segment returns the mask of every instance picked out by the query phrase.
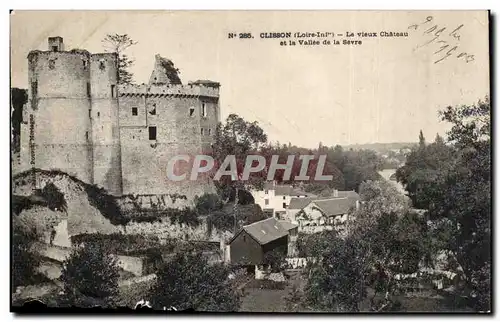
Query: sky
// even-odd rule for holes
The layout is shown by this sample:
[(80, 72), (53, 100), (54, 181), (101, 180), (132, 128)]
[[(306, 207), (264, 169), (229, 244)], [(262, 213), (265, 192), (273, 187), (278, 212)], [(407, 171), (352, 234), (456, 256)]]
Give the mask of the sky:
[[(47, 50), (47, 37), (63, 36), (66, 49), (81, 48), (93, 53), (105, 51), (101, 40), (109, 33), (127, 34), (138, 43), (125, 52), (136, 60), (132, 69), (137, 83), (147, 83), (153, 67), (155, 53), (171, 59), (180, 70), (183, 83), (200, 79), (210, 79), (221, 83), (220, 102), (222, 118), (234, 112), (249, 121), (257, 121), (268, 135), (269, 140), (306, 147), (317, 147), (319, 142), (325, 145), (400, 142), (417, 142), (420, 129), (430, 141), (438, 133), (443, 135), (450, 125), (439, 121), (438, 112), (447, 106), (474, 103), (489, 94), (488, 18), (486, 11), (384, 11), (175, 11), (14, 11), (11, 15), (11, 87), (27, 88), (28, 73), (27, 56), (32, 49)], [(361, 40), (361, 45), (301, 46), (280, 46), (280, 39), (259, 38), (262, 32), (311, 32), (330, 31), (344, 36), (333, 38)], [(408, 37), (380, 37), (381, 32), (409, 32)], [(230, 33), (252, 33), (253, 39), (227, 38)], [(379, 37), (357, 37), (357, 32), (376, 32)], [(435, 63), (454, 47), (450, 57)], [(356, 34), (351, 38), (344, 38), (347, 31)], [(443, 28), (435, 40), (424, 46)], [(408, 27), (418, 23), (417, 30)], [(422, 25), (430, 15), (433, 19)], [(436, 25), (429, 33), (423, 33)]]

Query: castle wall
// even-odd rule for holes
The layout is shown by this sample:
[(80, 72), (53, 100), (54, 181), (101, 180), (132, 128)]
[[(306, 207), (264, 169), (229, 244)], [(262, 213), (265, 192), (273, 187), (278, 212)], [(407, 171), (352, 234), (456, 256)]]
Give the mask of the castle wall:
[(87, 182), (92, 182), (92, 163), (90, 113), (89, 86), (90, 72), (88, 66), (88, 52), (42, 52), (36, 51), (29, 54), (29, 116), (28, 122), (30, 137), (30, 166), (45, 169), (59, 169), (70, 174), (74, 175)]
[[(182, 154), (193, 156), (202, 152), (200, 118), (200, 101), (198, 96), (183, 94), (184, 86), (152, 86), (143, 87), (139, 86), (120, 89), (119, 103), (120, 107), (120, 127), (122, 147), (123, 194), (182, 194), (191, 199), (196, 195), (200, 195), (211, 189), (206, 181), (196, 182), (187, 180), (179, 182), (170, 181), (167, 177), (167, 163), (172, 157)], [(156, 139), (150, 139), (149, 127), (156, 127)], [(189, 85), (186, 91), (192, 90)], [(193, 92), (200, 89), (194, 88)]]
[(185, 85), (180, 84), (180, 80), (169, 84), (156, 84), (118, 87), (117, 54), (91, 54), (84, 50), (64, 51), (63, 38), (52, 36), (49, 40), (49, 51), (33, 51), (28, 55), (29, 67), (29, 97), (25, 122), (22, 126), (21, 161), (19, 168), (57, 169), (77, 177), (83, 181), (103, 187), (112, 195), (158, 195), (181, 194), (191, 200), (197, 195), (213, 191), (213, 187), (207, 180), (172, 182), (167, 177), (167, 163), (171, 158), (180, 154), (194, 156), (210, 149), (220, 113), (218, 104), (219, 94), (218, 87), (192, 83)]
[(90, 68), (91, 72), (92, 131), (93, 153), (93, 175), (94, 183), (101, 187), (104, 187), (111, 195), (121, 195), (122, 191), (121, 155), (120, 138), (117, 79), (117, 56), (114, 54), (96, 54), (91, 56)]

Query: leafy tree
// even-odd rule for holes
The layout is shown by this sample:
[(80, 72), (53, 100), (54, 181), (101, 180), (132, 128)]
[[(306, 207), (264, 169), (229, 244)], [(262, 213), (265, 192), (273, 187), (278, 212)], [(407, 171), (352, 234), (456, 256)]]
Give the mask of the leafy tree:
[(33, 284), (39, 276), (36, 270), (39, 264), (40, 260), (39, 256), (32, 250), (33, 242), (35, 242), (39, 237), (36, 232), (20, 225), (15, 216), (13, 219), (12, 248), (12, 281), (13, 293), (18, 286)]
[(199, 311), (219, 311), (228, 312), (237, 311), (239, 304), (239, 298), (238, 294), (232, 287), (231, 281), (228, 277), (230, 272), (228, 268), (222, 264), (209, 264), (205, 258), (200, 254), (189, 252), (176, 254), (174, 258), (163, 266), (157, 273), (157, 284), (152, 288), (151, 297), (153, 305), (158, 308), (167, 307), (174, 307), (179, 310), (192, 309)]
[[(372, 311), (384, 311), (392, 309), (394, 304), (394, 297), (403, 291), (395, 278), (396, 274), (417, 272), (421, 262), (428, 258), (427, 225), (423, 217), (411, 211), (404, 197), (388, 183), (367, 181), (360, 189), (364, 204), (355, 214), (355, 219), (345, 238), (333, 233), (318, 234), (311, 240), (306, 240), (308, 254), (320, 259), (307, 268), (308, 279), (306, 293), (310, 304), (320, 310), (333, 311), (358, 311), (362, 302), (366, 300), (370, 302)], [(373, 295), (369, 296), (367, 289), (373, 290)]]
[[(248, 155), (256, 153), (261, 145), (267, 141), (267, 136), (257, 122), (249, 122), (235, 114), (230, 114), (225, 123), (217, 125), (212, 152), (217, 168), (222, 165), (225, 159), (228, 155), (234, 155), (237, 163), (237, 172), (238, 178), (231, 178), (228, 176), (223, 176), (220, 182), (216, 183), (220, 192), (226, 190), (235, 191), (234, 206), (234, 216), (237, 217), (238, 206), (239, 202), (239, 190), (245, 189), (245, 186), (252, 186), (260, 188), (263, 186), (265, 179), (263, 176), (250, 176), (249, 181), (244, 183), (240, 181), (241, 175)], [(235, 225), (234, 231), (235, 233), (237, 228)], [(228, 202), (227, 198), (224, 202)]]
[(219, 210), (223, 207), (222, 201), (219, 195), (215, 194), (205, 194), (199, 197), (196, 197), (195, 202), (195, 207), (198, 213), (198, 214), (205, 215), (212, 213), (214, 211)]
[(114, 52), (118, 54), (118, 84), (133, 84), (133, 73), (130, 72), (130, 67), (132, 67), (135, 61), (125, 54), (124, 51), (130, 47), (137, 44), (137, 42), (131, 39), (129, 35), (125, 34), (107, 34), (105, 38), (102, 41), (102, 42), (108, 52)]
[(428, 210), (429, 218), (437, 224), (435, 239), (441, 239), (440, 244), (453, 254), (463, 270), (466, 284), (476, 296), (477, 310), (488, 310), (491, 306), (489, 297), (490, 279), (488, 271), (491, 264), (490, 244), (491, 240), (491, 199), (490, 102), (488, 97), (475, 104), (447, 108), (440, 113), (441, 119), (452, 124), (451, 130), (447, 134), (448, 145), (439, 140), (432, 144), (414, 151), (410, 154), (406, 165), (397, 173), (398, 179), (404, 184), (408, 194), (420, 208)]
[(79, 247), (75, 248), (69, 257), (63, 264), (63, 269), (61, 277), (66, 295), (74, 305), (79, 306), (84, 304), (79, 300), (84, 297), (88, 297), (104, 301), (105, 303), (112, 304), (115, 297), (118, 293), (119, 270), (116, 259), (107, 250), (103, 244), (99, 243), (86, 243)]
[(275, 273), (281, 272), (287, 267), (286, 254), (286, 249), (278, 248), (277, 248), (264, 254), (264, 258), (263, 263), (270, 266), (272, 272)]
[(424, 148), (426, 143), (425, 140), (425, 138), (423, 134), (422, 130), (420, 130), (419, 135), (419, 146), (420, 148)]
[(337, 233), (334, 231), (323, 231), (317, 233), (309, 234), (299, 233), (297, 240), (297, 249), (300, 257), (321, 257), (322, 253), (329, 247), (329, 241), (336, 237)]

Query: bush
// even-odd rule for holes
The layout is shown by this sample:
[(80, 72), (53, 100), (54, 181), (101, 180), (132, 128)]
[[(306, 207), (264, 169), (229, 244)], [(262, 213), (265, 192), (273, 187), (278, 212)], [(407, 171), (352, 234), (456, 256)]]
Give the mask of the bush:
[(63, 264), (63, 269), (61, 277), (66, 295), (74, 305), (79, 306), (86, 305), (80, 300), (87, 297), (103, 301), (108, 304), (112, 304), (112, 300), (118, 293), (119, 267), (117, 266), (116, 259), (111, 256), (100, 244), (86, 244), (75, 249), (67, 260)]
[(276, 273), (281, 272), (285, 269), (287, 268), (286, 253), (286, 249), (283, 249), (280, 247), (264, 254), (264, 264), (272, 266), (271, 267), (271, 272)]
[(153, 305), (158, 308), (175, 306), (178, 310), (193, 309), (199, 311), (237, 311), (239, 304), (239, 296), (232, 287), (231, 281), (228, 277), (230, 272), (228, 268), (222, 264), (210, 265), (204, 257), (200, 253), (187, 252), (176, 254), (172, 260), (165, 264), (157, 273), (157, 282), (152, 290), (151, 297)]
[(195, 207), (199, 215), (206, 215), (211, 213), (214, 211), (222, 209), (223, 204), (221, 198), (216, 194), (205, 194), (203, 195), (195, 198)]
[(36, 253), (32, 252), (30, 248), (37, 237), (34, 233), (27, 232), (15, 226), (12, 237), (12, 281), (13, 293), (18, 286), (34, 284), (44, 280), (44, 278), (38, 274), (36, 270), (39, 264), (39, 258)]

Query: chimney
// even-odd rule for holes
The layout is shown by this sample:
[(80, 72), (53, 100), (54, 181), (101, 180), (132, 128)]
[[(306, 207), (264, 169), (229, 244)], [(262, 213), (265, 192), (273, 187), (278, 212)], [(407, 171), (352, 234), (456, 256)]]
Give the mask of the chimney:
[(58, 36), (54, 37), (49, 37), (48, 39), (48, 43), (49, 51), (57, 52), (62, 51), (64, 51), (64, 47), (63, 38)]

